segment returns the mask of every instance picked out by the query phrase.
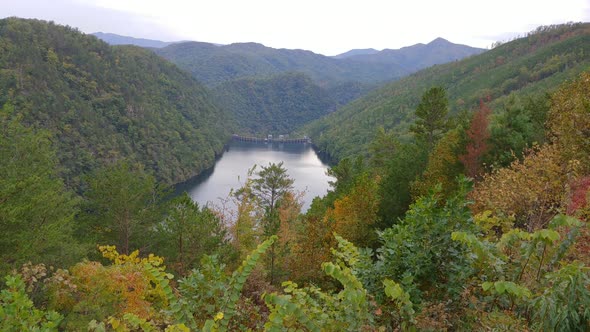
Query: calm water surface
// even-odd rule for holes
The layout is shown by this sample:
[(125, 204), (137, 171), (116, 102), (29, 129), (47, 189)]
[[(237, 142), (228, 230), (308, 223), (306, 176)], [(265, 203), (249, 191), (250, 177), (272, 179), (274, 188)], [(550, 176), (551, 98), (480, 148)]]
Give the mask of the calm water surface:
[[(283, 161), (288, 174), (294, 181), (294, 190), (305, 193), (303, 197), (304, 204), (302, 208), (304, 211), (308, 209), (314, 197), (326, 194), (329, 187), (328, 182), (334, 179), (326, 175), (328, 165), (322, 162), (310, 145), (304, 144), (255, 143), (232, 141), (214, 167), (197, 177), (177, 186), (177, 192), (187, 191), (192, 198), (202, 206), (208, 203), (220, 206), (223, 200), (227, 198), (232, 188), (236, 190), (242, 186), (245, 181), (248, 171), (254, 164), (259, 166), (255, 169), (260, 171), (260, 166), (266, 166), (270, 163), (278, 163)], [(232, 205), (226, 207), (232, 209)]]

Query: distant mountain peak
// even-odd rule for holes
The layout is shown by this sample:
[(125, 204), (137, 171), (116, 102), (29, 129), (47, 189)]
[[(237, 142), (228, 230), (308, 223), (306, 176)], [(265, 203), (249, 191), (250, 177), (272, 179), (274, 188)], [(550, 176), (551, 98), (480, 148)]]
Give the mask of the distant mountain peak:
[(485, 49), (476, 48), (465, 45), (455, 44), (443, 38), (439, 37), (426, 44), (420, 43), (398, 49), (385, 49), (381, 51), (366, 52), (362, 54), (361, 50), (353, 50), (335, 57), (345, 58), (359, 62), (363, 62), (385, 64), (396, 64), (405, 70), (409, 73), (431, 66), (461, 59), (476, 54), (482, 53)]
[(266, 46), (260, 43), (254, 42), (237, 42), (235, 43), (230, 44), (227, 46), (239, 46), (257, 48), (266, 48)]
[(372, 48), (368, 48), (366, 49), (353, 49), (344, 53), (333, 56), (334, 58), (341, 59), (354, 56), (361, 55), (368, 55), (375, 54), (379, 52), (378, 50)]
[(452, 44), (451, 42), (441, 37), (439, 37), (431, 41), (428, 45), (445, 45)]

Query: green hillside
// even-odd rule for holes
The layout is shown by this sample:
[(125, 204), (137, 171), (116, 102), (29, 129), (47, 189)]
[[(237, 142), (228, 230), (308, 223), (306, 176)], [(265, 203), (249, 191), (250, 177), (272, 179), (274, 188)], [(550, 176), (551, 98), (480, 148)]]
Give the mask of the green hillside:
[(237, 131), (241, 134), (261, 135), (272, 134), (287, 134), (310, 122), (328, 114), (343, 105), (359, 97), (368, 91), (369, 86), (358, 82), (342, 82), (329, 87), (321, 87), (304, 74), (294, 72), (265, 77), (243, 78), (229, 81), (214, 87), (212, 91), (218, 105), (230, 112), (237, 124)]
[(179, 182), (197, 174), (213, 164), (216, 154), (220, 152), (231, 129), (225, 127), (229, 119), (213, 103), (206, 90), (190, 76), (146, 49), (130, 46), (112, 47), (96, 38), (82, 33), (73, 28), (61, 26), (43, 21), (10, 18), (0, 20), (0, 106), (10, 102), (26, 124), (50, 130), (55, 139), (64, 179), (71, 185), (77, 185), (81, 174), (117, 159), (126, 158), (143, 163), (161, 180), (167, 183)]
[[(480, 53), (484, 50), (455, 44), (439, 38), (427, 45), (419, 44), (397, 50), (383, 50), (372, 57), (357, 55), (338, 57), (330, 57), (303, 50), (276, 49), (255, 43), (239, 43), (228, 45), (217, 45), (199, 42), (176, 43), (163, 48), (151, 49), (157, 54), (167, 59), (193, 75), (198, 80), (213, 87), (217, 93), (219, 102), (236, 116), (242, 133), (262, 134), (266, 132), (290, 132), (304, 124), (319, 118), (385, 82), (394, 80), (437, 63), (444, 63)], [(301, 91), (292, 90), (301, 85)], [(311, 80), (302, 80), (304, 76)], [(305, 76), (291, 75), (297, 73)]]
[(323, 116), (336, 109), (337, 103), (331, 96), (329, 91), (316, 85), (312, 80), (303, 74), (295, 73), (288, 73), (266, 78), (245, 78), (231, 81), (217, 86), (213, 91), (220, 106), (230, 111), (238, 124), (238, 132), (242, 134), (262, 135), (269, 134), (286, 134), (307, 123)]
[(377, 128), (394, 129), (402, 136), (413, 120), (413, 114), (422, 94), (428, 89), (434, 86), (442, 86), (447, 90), (451, 112), (473, 109), (480, 99), (492, 99), (491, 107), (495, 109), (501, 108), (511, 95), (523, 97), (546, 93), (565, 81), (590, 68), (590, 25), (580, 23), (539, 28), (526, 37), (506, 43), (480, 55), (474, 56), (460, 61), (432, 67), (387, 85), (351, 103), (331, 114), (306, 126), (301, 131), (311, 136), (318, 147), (336, 159), (365, 153), (369, 142), (374, 138)]

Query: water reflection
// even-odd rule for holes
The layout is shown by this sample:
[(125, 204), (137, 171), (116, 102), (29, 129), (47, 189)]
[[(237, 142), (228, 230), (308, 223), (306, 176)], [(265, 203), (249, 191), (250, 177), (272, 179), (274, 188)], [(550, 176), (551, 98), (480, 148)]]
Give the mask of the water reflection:
[(220, 205), (228, 196), (231, 190), (240, 188), (246, 178), (248, 170), (255, 164), (260, 166), (283, 161), (289, 176), (295, 180), (294, 189), (300, 192), (305, 192), (303, 199), (304, 203), (303, 210), (307, 210), (315, 196), (323, 196), (329, 188), (328, 181), (334, 180), (325, 174), (328, 167), (309, 145), (300, 144), (268, 143), (257, 143), (232, 141), (225, 152), (217, 162), (214, 167), (195, 178), (177, 186), (177, 192), (187, 191), (192, 198), (201, 205), (210, 204)]

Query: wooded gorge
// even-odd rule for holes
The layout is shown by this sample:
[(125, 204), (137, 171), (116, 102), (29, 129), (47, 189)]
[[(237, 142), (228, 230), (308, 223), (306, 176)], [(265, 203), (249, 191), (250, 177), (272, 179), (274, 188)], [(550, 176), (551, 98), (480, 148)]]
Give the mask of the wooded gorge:
[(79, 185), (81, 175), (117, 159), (124, 158), (139, 162), (154, 172), (158, 180), (171, 184), (184, 180), (211, 166), (232, 131), (228, 116), (211, 101), (210, 93), (188, 75), (145, 49), (131, 46), (111, 47), (74, 29), (40, 21), (9, 18), (0, 21), (0, 63), (2, 70), (0, 85), (0, 105), (11, 104), (16, 115), (20, 116), (25, 124), (48, 130), (53, 134), (64, 180), (71, 186)]
[[(590, 27), (586, 23), (541, 27), (524, 37), (459, 61), (432, 66), (368, 92), (365, 82), (341, 80), (343, 94), (336, 98), (337, 85), (320, 84), (308, 73), (274, 73), (221, 81), (209, 88), (151, 51), (133, 46), (110, 46), (75, 29), (41, 21), (11, 18), (0, 20), (0, 268), (0, 331), (249, 331), (586, 331), (590, 329), (590, 257), (588, 253), (590, 202)], [(235, 127), (253, 134), (275, 130), (313, 134), (314, 143), (338, 161), (328, 172), (335, 178), (327, 195), (315, 198), (308, 211), (301, 211), (301, 198), (282, 163), (259, 165), (228, 198), (238, 206), (235, 214), (196, 203), (186, 194), (174, 196), (169, 186), (210, 167)], [(211, 79), (224, 76), (211, 66)], [(192, 44), (167, 46), (181, 49)]]

